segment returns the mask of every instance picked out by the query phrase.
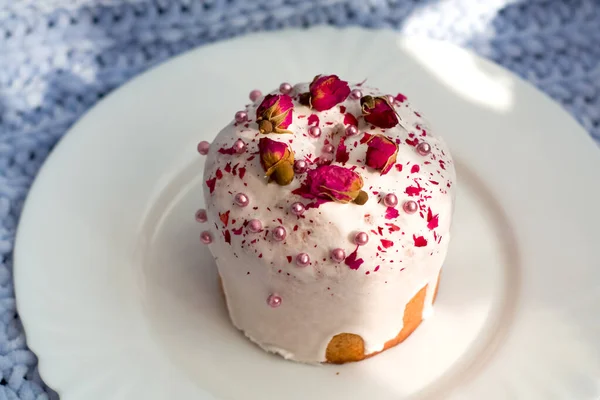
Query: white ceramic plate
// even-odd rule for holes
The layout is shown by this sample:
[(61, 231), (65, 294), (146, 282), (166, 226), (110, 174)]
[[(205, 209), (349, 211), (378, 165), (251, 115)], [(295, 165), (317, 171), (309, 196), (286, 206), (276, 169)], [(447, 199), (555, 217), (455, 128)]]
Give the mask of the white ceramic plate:
[[(190, 52), (140, 76), (101, 102), (71, 130), (47, 161), (30, 192), (18, 232), (15, 274), (18, 306), (31, 348), (40, 356), (41, 376), (67, 400), (146, 399), (379, 399), (542, 399), (597, 400), (600, 395), (600, 220), (600, 152), (586, 133), (557, 104), (506, 71), (454, 46), (426, 40), (403, 40), (394, 33), (323, 28), (306, 31), (289, 31), (249, 36)], [(202, 206), (201, 185), (203, 159), (195, 152), (198, 140), (210, 140), (244, 103), (251, 88), (267, 91), (285, 81), (307, 81), (319, 73), (335, 73), (352, 82), (368, 78), (370, 85), (405, 94), (424, 112), (450, 144), (458, 167), (459, 183), (453, 241), (440, 288), (436, 311), (405, 343), (368, 361), (340, 366), (305, 366), (263, 352), (230, 325), (217, 285), (215, 267), (206, 248), (199, 243), (200, 226), (194, 220), (194, 212)]]

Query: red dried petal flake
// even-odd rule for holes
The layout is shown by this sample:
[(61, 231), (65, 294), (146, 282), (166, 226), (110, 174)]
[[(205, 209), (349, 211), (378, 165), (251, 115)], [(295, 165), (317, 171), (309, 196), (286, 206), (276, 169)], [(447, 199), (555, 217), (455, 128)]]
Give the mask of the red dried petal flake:
[(232, 231), (234, 234), (235, 235), (241, 235), (243, 231), (243, 226), (240, 226), (240, 227), (236, 229), (232, 229)]
[(308, 125), (311, 125), (318, 126), (320, 122), (319, 116), (315, 114), (311, 114), (307, 119)]
[(411, 146), (416, 146), (419, 142), (419, 140), (415, 138), (416, 139), (406, 139), (405, 142)]
[[(317, 208), (321, 205), (327, 202), (328, 202), (328, 200), (320, 199), (316, 199), (316, 200), (305, 205), (305, 207), (307, 210), (313, 208)], [(297, 194), (299, 193), (295, 193), (295, 191), (292, 191), (292, 193)]]
[(394, 97), (395, 99), (395, 100), (401, 103), (403, 103), (406, 99), (407, 101), (407, 97), (401, 93), (399, 93)]
[(399, 213), (397, 209), (393, 207), (387, 207), (386, 212), (385, 218), (388, 219), (394, 219), (398, 217), (399, 215)]
[(405, 193), (410, 196), (417, 196), (421, 195), (419, 194), (425, 189), (421, 187), (417, 181), (416, 184), (418, 186), (410, 186), (405, 189)]
[(358, 257), (357, 253), (359, 246), (356, 246), (356, 249), (347, 257), (346, 258), (344, 262), (350, 269), (355, 270), (359, 269), (360, 265), (365, 261), (361, 258), (356, 258)]
[(350, 113), (346, 113), (344, 116), (343, 124), (345, 125), (349, 125), (358, 126), (358, 121), (356, 117), (352, 114)]
[(226, 243), (231, 244), (231, 235), (229, 230), (225, 230), (223, 233), (225, 240)]
[(219, 217), (224, 226), (227, 227), (228, 224), (230, 211), (228, 209), (227, 211), (223, 213), (219, 213)]
[(360, 143), (363, 144), (369, 141), (370, 139), (373, 135), (372, 135), (368, 133), (364, 133), (362, 139), (361, 137)]
[(333, 159), (328, 155), (325, 157), (317, 157), (314, 161), (315, 164), (322, 166), (330, 165), (333, 161)]
[(432, 230), (438, 227), (439, 221), (439, 214), (433, 215), (431, 208), (428, 208), (427, 220), (428, 224), (427, 227), (431, 230)]
[(400, 231), (400, 227), (392, 223), (385, 223), (386, 227), (387, 225), (390, 232), (391, 233), (396, 231)]
[(413, 237), (415, 247), (423, 247), (427, 246), (427, 240), (422, 236), (416, 237), (414, 234)]
[(394, 242), (386, 239), (382, 239), (380, 240), (383, 247), (387, 249), (388, 248), (393, 246)]
[(237, 153), (235, 149), (232, 147), (228, 148), (220, 148), (218, 151), (219, 153), (228, 155), (232, 155)]
[(342, 137), (337, 148), (335, 157), (335, 161), (344, 164), (349, 161), (349, 153), (345, 144), (345, 137)]
[(217, 178), (207, 179), (206, 183), (209, 189), (210, 193), (214, 193), (213, 192), (215, 188), (216, 180), (218, 179), (215, 179)]
[(239, 175), (240, 179), (244, 179), (243, 178), (246, 172), (246, 168), (245, 167), (241, 167), (240, 169), (239, 167)]
[(420, 166), (416, 164), (414, 165), (413, 165), (411, 169), (411, 173), (418, 173), (420, 170)]
[(222, 179), (223, 175), (222, 171), (219, 169), (217, 169), (215, 174), (217, 179)]

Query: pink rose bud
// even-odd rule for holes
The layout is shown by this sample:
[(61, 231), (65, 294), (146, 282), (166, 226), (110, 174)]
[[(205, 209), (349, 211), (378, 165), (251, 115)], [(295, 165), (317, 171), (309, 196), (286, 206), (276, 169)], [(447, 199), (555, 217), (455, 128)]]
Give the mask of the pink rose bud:
[(366, 143), (368, 147), (366, 155), (366, 165), (370, 167), (381, 171), (381, 175), (388, 173), (395, 163), (398, 150), (398, 145), (388, 137), (383, 135), (375, 135), (370, 137)]
[(291, 192), (308, 199), (314, 199), (318, 200), (322, 203), (329, 201), (334, 201), (342, 203), (354, 202), (361, 205), (367, 201), (368, 197), (366, 192), (362, 191), (363, 183), (362, 177), (357, 173), (349, 169), (335, 165), (323, 165), (308, 171), (306, 180), (301, 187)]
[(294, 175), (294, 154), (286, 143), (277, 141), (264, 137), (259, 140), (258, 145), (261, 165), (265, 171), (265, 175), (269, 178), (269, 182), (274, 181), (283, 186), (292, 182)]
[(381, 97), (363, 96), (360, 101), (364, 118), (367, 122), (380, 128), (391, 128), (395, 126), (399, 123), (399, 120), (395, 110), (386, 97)]
[(285, 94), (279, 95), (268, 94), (263, 100), (257, 109), (257, 113), (256, 120), (259, 126), (259, 131), (262, 133), (293, 133), (287, 129), (292, 122), (293, 114), (293, 105), (291, 97)]
[(302, 95), (300, 101), (318, 111), (324, 111), (332, 108), (336, 105), (346, 100), (346, 99), (350, 93), (350, 89), (347, 82), (340, 79), (335, 75), (319, 75), (314, 78), (309, 87), (309, 92)]

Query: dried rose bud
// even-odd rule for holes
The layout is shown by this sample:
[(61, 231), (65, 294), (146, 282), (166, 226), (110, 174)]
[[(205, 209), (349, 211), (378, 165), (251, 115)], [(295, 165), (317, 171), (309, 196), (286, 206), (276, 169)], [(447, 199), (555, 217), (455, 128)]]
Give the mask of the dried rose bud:
[(305, 93), (300, 96), (300, 102), (303, 104), (308, 105), (318, 111), (325, 111), (344, 101), (350, 93), (350, 89), (347, 82), (340, 79), (335, 75), (329, 75), (327, 76), (319, 75), (314, 78), (309, 87), (309, 92)]
[(269, 182), (274, 181), (280, 185), (285, 186), (292, 182), (294, 175), (294, 171), (293, 167), (294, 161), (294, 154), (288, 145), (284, 143), (263, 137), (260, 140), (258, 145), (261, 165), (265, 171), (265, 175), (269, 178)]
[(381, 171), (381, 175), (385, 175), (393, 166), (395, 164), (398, 150), (398, 145), (388, 137), (383, 135), (373, 135), (366, 142), (368, 147), (365, 162), (367, 166)]
[(259, 131), (262, 133), (293, 133), (287, 129), (292, 122), (293, 114), (293, 105), (291, 97), (284, 94), (278, 95), (268, 94), (263, 100), (257, 109), (257, 113), (256, 120), (259, 126)]
[(360, 103), (361, 103), (362, 111), (365, 121), (380, 128), (391, 128), (397, 125), (400, 122), (393, 106), (391, 105), (386, 97), (373, 97), (368, 95), (361, 98)]
[(294, 194), (298, 194), (307, 199), (316, 199), (324, 201), (334, 201), (342, 203), (354, 202), (360, 205), (364, 204), (368, 199), (366, 192), (362, 191), (363, 183), (362, 177), (358, 173), (346, 168), (334, 165), (323, 165), (307, 172), (306, 180), (301, 187), (293, 191)]

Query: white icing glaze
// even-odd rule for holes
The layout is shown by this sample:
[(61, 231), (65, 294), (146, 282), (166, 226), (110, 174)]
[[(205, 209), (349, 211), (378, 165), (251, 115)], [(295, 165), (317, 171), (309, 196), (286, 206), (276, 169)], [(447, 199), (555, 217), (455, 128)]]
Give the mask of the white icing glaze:
[[(361, 116), (360, 101), (350, 98), (325, 112), (316, 112), (294, 100), (293, 121), (289, 128), (294, 134), (260, 134), (255, 120), (256, 110), (263, 98), (246, 107), (250, 120), (247, 124), (231, 123), (222, 130), (211, 145), (206, 161), (204, 181), (217, 177), (213, 193), (204, 185), (208, 220), (206, 227), (215, 236), (210, 248), (217, 262), (233, 324), (264, 349), (297, 361), (312, 363), (325, 361), (325, 350), (333, 335), (346, 332), (360, 335), (364, 340), (366, 353), (382, 350), (385, 342), (395, 337), (402, 330), (405, 305), (420, 289), (428, 285), (424, 314), (430, 313), (438, 275), (446, 254), (449, 240), (455, 177), (454, 166), (446, 145), (431, 133), (429, 125), (405, 100), (395, 105), (402, 124), (384, 130), (369, 126)], [(346, 164), (332, 163), (355, 169), (363, 178), (369, 201), (363, 205), (328, 202), (317, 208), (307, 209), (301, 218), (288, 211), (291, 204), (299, 200), (307, 205), (310, 201), (292, 193), (304, 181), (306, 174), (297, 175), (290, 185), (267, 184), (256, 147), (261, 136), (291, 144), (296, 159), (315, 160), (327, 140), (337, 146), (344, 130), (342, 107), (358, 119), (359, 134), (345, 141), (351, 157)], [(385, 135), (400, 142), (396, 165), (385, 175), (364, 165), (367, 145), (359, 143), (365, 132)], [(352, 269), (343, 262), (335, 263), (330, 258), (330, 250), (340, 247), (349, 255), (356, 249), (352, 239), (358, 231), (369, 232), (369, 242), (358, 249), (358, 257), (365, 261), (358, 269)], [(387, 219), (382, 196), (391, 192), (398, 197), (398, 217)], [(322, 134), (317, 140), (308, 135), (308, 116), (317, 113)], [(247, 152), (243, 154), (221, 154), (217, 150), (230, 148), (239, 137), (247, 143)], [(420, 156), (409, 142), (416, 139), (427, 141), (433, 149), (428, 156)], [(279, 224), (286, 228), (288, 237), (282, 242), (275, 242), (267, 233)], [(421, 210), (411, 216), (402, 211), (402, 203), (409, 199), (417, 201)], [(264, 232), (250, 233), (243, 223), (253, 218), (262, 221)], [(247, 207), (236, 206), (232, 199), (238, 191), (247, 194), (251, 201)], [(301, 252), (309, 253), (312, 262), (306, 267), (297, 267), (294, 257)], [(272, 293), (280, 294), (283, 302), (276, 309), (267, 305), (267, 297)], [(429, 229), (427, 219), (429, 210), (440, 219), (437, 228)], [(381, 95), (377, 90), (353, 85), (351, 89), (360, 88), (364, 95)], [(308, 83), (294, 86), (292, 96), (307, 91)], [(408, 186), (423, 188), (419, 193), (411, 196), (405, 192)], [(428, 242), (425, 247), (416, 247), (414, 237), (422, 237)], [(385, 250), (380, 239), (394, 242)], [(219, 217), (228, 212), (227, 224)]]
[(433, 313), (433, 303), (435, 295), (439, 281), (437, 276), (435, 279), (429, 282), (427, 286), (423, 309), (422, 314), (422, 319), (426, 319), (430, 317)]

